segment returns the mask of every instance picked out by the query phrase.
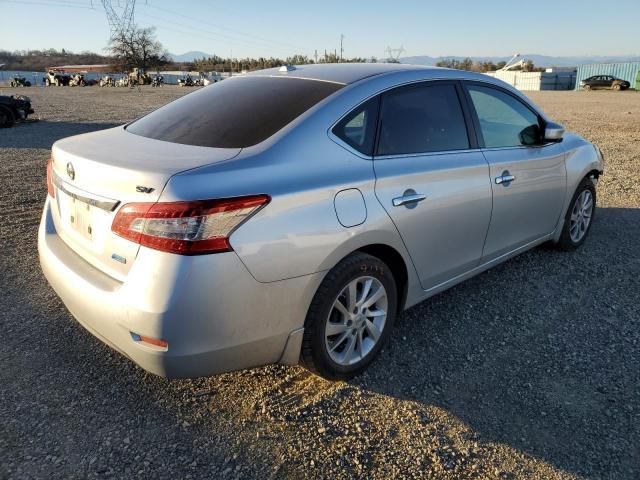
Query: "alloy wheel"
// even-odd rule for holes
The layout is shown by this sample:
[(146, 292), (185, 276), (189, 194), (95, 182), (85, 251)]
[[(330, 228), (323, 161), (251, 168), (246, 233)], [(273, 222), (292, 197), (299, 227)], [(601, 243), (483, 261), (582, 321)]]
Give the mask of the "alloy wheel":
[(589, 227), (593, 212), (594, 203), (591, 191), (584, 189), (576, 199), (571, 212), (570, 223), (570, 227), (569, 231), (571, 240), (575, 243), (580, 242), (585, 235)]
[(362, 360), (373, 349), (380, 339), (386, 322), (388, 311), (388, 303), (387, 292), (379, 280), (370, 276), (363, 276), (350, 281), (343, 289), (335, 300), (331, 309), (325, 325), (325, 344), (328, 355), (336, 363), (342, 366), (352, 365)]

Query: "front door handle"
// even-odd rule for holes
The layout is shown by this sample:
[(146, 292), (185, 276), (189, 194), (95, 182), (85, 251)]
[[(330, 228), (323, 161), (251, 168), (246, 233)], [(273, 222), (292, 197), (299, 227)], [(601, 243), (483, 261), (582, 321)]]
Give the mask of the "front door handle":
[(495, 183), (498, 184), (504, 184), (506, 187), (511, 182), (515, 180), (516, 177), (505, 170), (502, 174), (502, 175), (495, 178)]
[(415, 207), (417, 203), (423, 201), (428, 197), (426, 195), (417, 193), (412, 190), (408, 190), (404, 192), (402, 197), (397, 197), (392, 199), (392, 203), (394, 207), (398, 207), (404, 205), (410, 208)]

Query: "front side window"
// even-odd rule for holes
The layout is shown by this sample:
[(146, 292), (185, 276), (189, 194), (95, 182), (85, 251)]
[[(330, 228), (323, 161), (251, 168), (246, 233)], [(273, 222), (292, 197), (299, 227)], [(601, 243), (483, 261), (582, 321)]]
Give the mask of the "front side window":
[(541, 137), (541, 130), (538, 117), (534, 112), (513, 96), (494, 88), (475, 85), (468, 85), (467, 87), (478, 118), (484, 143), (486, 148), (519, 146), (526, 145), (534, 145), (540, 143)]
[(362, 104), (347, 115), (333, 128), (332, 132), (350, 146), (360, 152), (366, 155), (372, 155), (374, 143), (377, 120), (379, 98), (376, 97)]
[(381, 112), (381, 123), (377, 151), (377, 155), (389, 155), (423, 153), (469, 149), (469, 140), (463, 113), (456, 89), (453, 84), (433, 84), (398, 88), (384, 95), (382, 99)]
[(257, 77), (248, 76), (224, 80), (187, 95), (135, 121), (126, 128), (130, 133), (168, 142), (199, 146), (225, 148), (240, 148), (252, 146), (266, 139), (322, 100), (342, 88), (342, 84), (291, 78)]

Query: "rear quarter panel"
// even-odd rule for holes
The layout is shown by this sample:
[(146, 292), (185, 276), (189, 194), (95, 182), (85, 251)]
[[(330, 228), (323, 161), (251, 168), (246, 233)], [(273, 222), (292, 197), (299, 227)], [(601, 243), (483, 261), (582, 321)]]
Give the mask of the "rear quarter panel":
[(555, 241), (560, 237), (565, 215), (576, 189), (580, 183), (590, 172), (594, 171), (603, 172), (604, 166), (602, 161), (595, 146), (578, 135), (570, 133), (566, 133), (562, 142), (565, 148), (566, 154), (565, 163), (567, 174), (567, 188), (562, 213), (558, 227), (556, 228)]

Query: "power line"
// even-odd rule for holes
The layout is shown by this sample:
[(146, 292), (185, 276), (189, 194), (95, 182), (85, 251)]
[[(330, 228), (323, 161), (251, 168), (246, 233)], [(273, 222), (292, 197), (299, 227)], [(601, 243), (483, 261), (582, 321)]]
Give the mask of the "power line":
[(83, 9), (96, 10), (94, 7), (78, 4), (80, 3), (68, 2), (68, 3), (63, 0), (58, 0), (49, 2), (28, 0), (0, 0), (0, 2), (17, 4), (24, 5), (52, 6), (57, 7), (63, 7)]
[(218, 29), (232, 32), (238, 35), (244, 36), (272, 44), (277, 45), (285, 46), (289, 49), (299, 51), (303, 50), (298, 47), (288, 43), (279, 42), (279, 41), (244, 32), (232, 27), (228, 27), (210, 22), (178, 12), (151, 4), (146, 4), (144, 5), (170, 14), (174, 16), (177, 16), (209, 26)]
[[(140, 23), (141, 26), (146, 27), (156, 27), (162, 30), (166, 30), (182, 34), (205, 39), (210, 41), (219, 43), (219, 40), (209, 35), (204, 34), (187, 30), (176, 28), (174, 25), (168, 26), (164, 24), (158, 24), (157, 22), (149, 23)], [(212, 55), (217, 55), (214, 51)], [(140, 16), (146, 16), (146, 13)], [(267, 57), (272, 55), (266, 55)], [(189, 28), (188, 26), (184, 28)]]
[[(255, 41), (252, 41), (235, 37), (222, 33), (216, 32), (196, 26), (159, 17), (147, 13), (137, 14), (142, 17), (149, 18), (155, 21), (170, 22), (171, 27), (163, 26), (162, 24), (158, 24), (159, 27), (165, 29), (170, 30), (175, 26), (177, 26), (188, 29), (186, 32), (182, 32), (190, 35), (197, 36), (219, 42), (221, 38), (225, 39), (229, 44), (240, 44), (251, 47), (274, 48), (284, 49), (283, 47), (265, 44), (261, 44)], [(298, 50), (290, 49), (285, 49), (295, 53), (300, 53)], [(193, 32), (202, 32), (207, 35), (198, 35)], [(151, 26), (155, 25), (153, 22)]]

